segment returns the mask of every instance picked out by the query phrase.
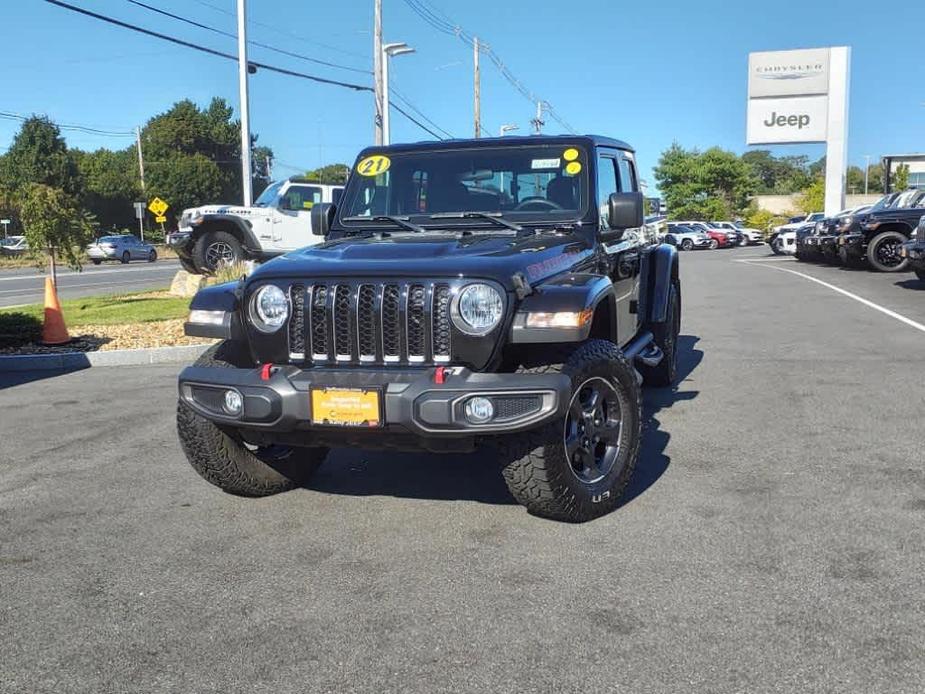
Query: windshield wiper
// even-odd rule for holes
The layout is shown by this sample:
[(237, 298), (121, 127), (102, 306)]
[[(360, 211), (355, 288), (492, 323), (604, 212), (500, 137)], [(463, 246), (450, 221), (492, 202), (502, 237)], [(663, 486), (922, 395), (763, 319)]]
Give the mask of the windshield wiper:
[(342, 218), (344, 222), (360, 222), (365, 221), (378, 222), (382, 222), (386, 221), (391, 222), (395, 225), (416, 233), (422, 233), (426, 231), (424, 228), (409, 221), (408, 217), (403, 217), (392, 215), (383, 215), (367, 216), (359, 215)]
[(503, 218), (500, 213), (495, 213), (476, 211), (465, 211), (461, 212), (439, 213), (430, 215), (429, 218), (434, 220), (447, 219), (484, 219), (492, 222), (500, 226), (519, 232), (523, 231), (523, 226), (509, 221)]

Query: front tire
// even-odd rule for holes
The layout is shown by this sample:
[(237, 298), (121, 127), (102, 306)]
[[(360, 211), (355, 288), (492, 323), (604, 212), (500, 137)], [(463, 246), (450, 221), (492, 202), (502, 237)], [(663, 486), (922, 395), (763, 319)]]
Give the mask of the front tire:
[(683, 239), (681, 243), (681, 249), (685, 251), (690, 251), (693, 247), (693, 243), (691, 239)]
[(638, 457), (642, 431), (641, 393), (634, 368), (613, 343), (603, 340), (589, 340), (573, 351), (564, 362), (522, 367), (518, 371), (526, 373), (564, 373), (571, 378), (572, 394), (567, 414), (537, 429), (500, 438), (499, 451), (505, 464), (503, 476), (514, 498), (536, 516), (567, 522), (585, 522), (606, 514), (616, 508), (633, 473)]
[(153, 249), (149, 252), (147, 261), (150, 263), (156, 262), (157, 258), (157, 254), (156, 250)]
[(867, 257), (871, 267), (879, 272), (900, 272), (907, 269), (909, 262), (907, 258), (902, 258), (899, 251), (902, 244), (909, 239), (897, 231), (886, 231), (875, 236), (869, 243), (867, 251)]
[(920, 281), (925, 282), (925, 270), (921, 269), (915, 269), (914, 272), (916, 276)]
[(781, 239), (775, 239), (771, 244), (771, 248), (772, 252), (776, 255), (783, 255), (783, 245)]
[(716, 239), (712, 239), (709, 243), (709, 249), (711, 250), (715, 250), (719, 247), (719, 243)]
[(95, 265), (101, 265), (101, 263), (102, 261), (98, 259), (92, 259), (91, 262)]
[(215, 231), (206, 233), (199, 237), (194, 246), (192, 255), (195, 266), (201, 274), (212, 274), (222, 266), (233, 265), (243, 260), (243, 251), (240, 242), (231, 234), (225, 231)]
[[(191, 466), (206, 480), (229, 494), (248, 497), (262, 497), (290, 490), (304, 484), (322, 463), (328, 453), (326, 448), (306, 448), (275, 446), (250, 446), (234, 431), (223, 428), (200, 416), (181, 400), (177, 409), (177, 429), (181, 445)], [(196, 362), (196, 366), (227, 368), (245, 368), (246, 360), (232, 343), (225, 342), (208, 349)]]

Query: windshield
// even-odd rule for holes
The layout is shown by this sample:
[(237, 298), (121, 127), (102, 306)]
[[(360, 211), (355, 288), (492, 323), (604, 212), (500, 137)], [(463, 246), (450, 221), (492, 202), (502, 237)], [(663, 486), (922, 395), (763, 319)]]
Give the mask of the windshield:
[(274, 204), (285, 181), (281, 181), (267, 187), (254, 202), (254, 207), (266, 207)]
[(405, 216), (425, 225), (431, 215), (479, 211), (502, 215), (513, 220), (559, 222), (581, 218), (588, 207), (589, 188), (586, 151), (578, 147), (559, 144), (555, 145), (455, 149), (437, 151), (399, 152), (367, 156), (356, 165), (343, 197), (342, 219), (357, 222), (356, 217)]

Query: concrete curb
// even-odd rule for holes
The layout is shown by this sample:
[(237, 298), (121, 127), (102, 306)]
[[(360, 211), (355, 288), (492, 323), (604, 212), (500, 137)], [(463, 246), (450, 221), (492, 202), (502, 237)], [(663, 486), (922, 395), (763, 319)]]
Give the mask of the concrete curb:
[(99, 366), (120, 366), (157, 364), (179, 362), (192, 362), (208, 348), (210, 344), (157, 348), (51, 354), (0, 356), (0, 372), (13, 372), (59, 370), (74, 370)]

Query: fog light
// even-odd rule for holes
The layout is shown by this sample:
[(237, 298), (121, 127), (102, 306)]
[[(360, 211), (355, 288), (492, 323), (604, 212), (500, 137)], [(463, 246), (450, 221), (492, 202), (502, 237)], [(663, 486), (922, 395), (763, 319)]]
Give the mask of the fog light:
[(468, 400), (465, 405), (465, 414), (470, 423), (477, 424), (482, 424), (491, 420), (494, 415), (494, 407), (492, 403), (488, 398), (482, 397), (473, 397)]
[(243, 409), (243, 400), (241, 394), (235, 390), (227, 390), (224, 395), (224, 400), (223, 407), (226, 412), (231, 415), (236, 416), (240, 415)]

